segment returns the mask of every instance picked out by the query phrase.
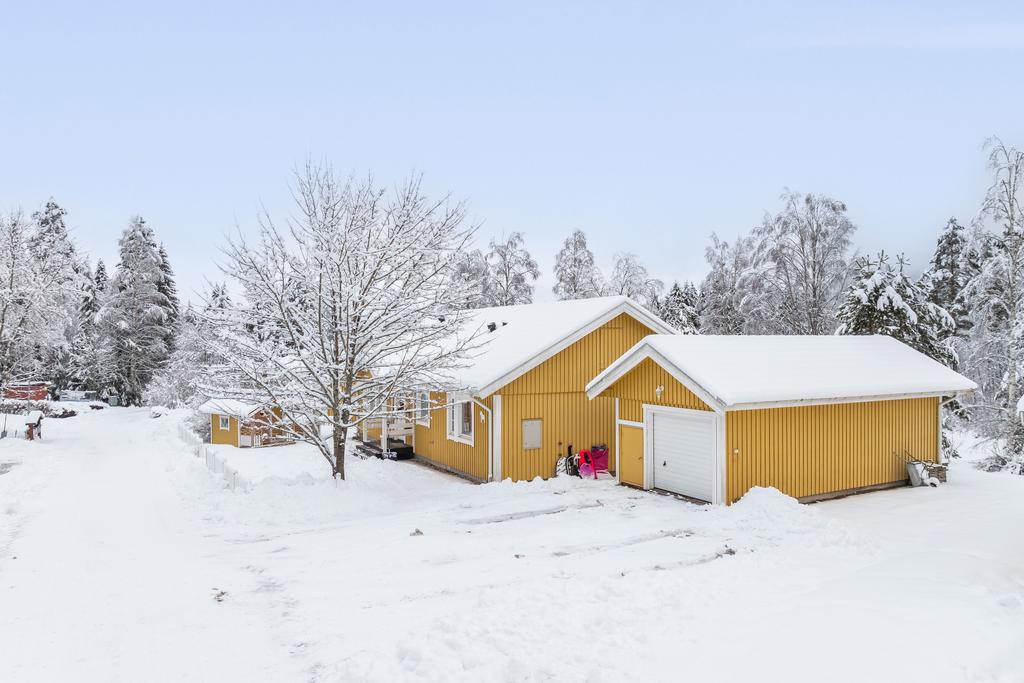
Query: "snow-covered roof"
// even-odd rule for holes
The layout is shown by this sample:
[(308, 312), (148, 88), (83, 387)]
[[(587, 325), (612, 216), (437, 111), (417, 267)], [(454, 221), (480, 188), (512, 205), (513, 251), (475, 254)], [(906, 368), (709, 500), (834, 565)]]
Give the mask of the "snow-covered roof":
[(42, 411), (38, 410), (32, 410), (27, 413), (25, 417), (25, 425), (33, 425), (39, 423), (43, 416)]
[(220, 399), (210, 399), (200, 406), (196, 411), (207, 414), (217, 414), (238, 417), (247, 417), (258, 411), (262, 407), (258, 404), (245, 402), (240, 400), (227, 398)]
[(895, 339), (885, 336), (775, 336), (651, 335), (641, 341), (588, 384), (587, 393), (592, 399), (647, 357), (657, 362), (712, 407), (721, 410), (762, 404), (827, 402), (846, 399), (861, 400), (914, 396), (949, 395), (978, 388), (974, 382)]
[[(655, 331), (669, 334), (676, 332), (656, 316), (624, 295), (579, 300), (537, 303), (479, 309), (468, 311), (462, 329), (469, 334), (478, 334), (474, 341), (478, 346), (470, 352), (471, 360), (453, 372), (455, 381), (472, 394), (485, 397), (538, 365), (622, 313), (626, 313)], [(487, 327), (493, 323), (493, 332)]]

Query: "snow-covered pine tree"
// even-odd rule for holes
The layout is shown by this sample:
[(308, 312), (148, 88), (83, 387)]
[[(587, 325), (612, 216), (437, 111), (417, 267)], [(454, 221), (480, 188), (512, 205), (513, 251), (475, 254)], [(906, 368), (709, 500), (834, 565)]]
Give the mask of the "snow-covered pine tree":
[(167, 317), (169, 303), (160, 286), (163, 275), (158, 247), (152, 230), (140, 216), (134, 216), (119, 241), (120, 259), (115, 275), (110, 284), (109, 301), (102, 314), (105, 329), (109, 336), (114, 374), (113, 381), (114, 387), (128, 405), (139, 405), (148, 384), (167, 358), (168, 352), (167, 341), (172, 333), (168, 330)]
[(87, 284), (84, 262), (80, 259), (66, 223), (67, 211), (50, 198), (42, 209), (32, 214), (33, 227), (29, 241), (29, 249), (40, 277), (48, 283), (48, 297), (58, 309), (49, 318), (49, 334), (36, 338), (36, 364), (35, 377), (50, 382), (54, 390), (66, 387), (72, 380), (72, 348), (77, 327), (77, 311), (83, 287)]
[(180, 306), (174, 274), (165, 246), (161, 243), (158, 249), (160, 264), (161, 277), (158, 288), (167, 301), (166, 310), (166, 323), (169, 331), (169, 335), (166, 341), (168, 349), (173, 349), (177, 328)]
[(696, 291), (691, 282), (686, 283), (688, 287), (683, 287), (676, 281), (662, 300), (659, 312), (660, 318), (683, 334), (697, 334), (697, 329), (695, 324), (696, 316)]
[(839, 326), (835, 334), (846, 335), (887, 335), (946, 365), (953, 366), (953, 357), (942, 339), (946, 332), (954, 327), (953, 319), (945, 309), (929, 300), (927, 289), (907, 276), (905, 258), (899, 254), (895, 265), (891, 264), (887, 255), (882, 251), (876, 259), (861, 257), (855, 261), (853, 281), (838, 311)]
[[(464, 226), (466, 208), (460, 203), (426, 198), (416, 177), (391, 192), (379, 189), (372, 181), (338, 183), (331, 168), (309, 164), (295, 178), (296, 217), (280, 230), (269, 216), (262, 217), (258, 243), (240, 238), (229, 243), (224, 271), (245, 297), (224, 309), (205, 312), (214, 332), (207, 337), (209, 351), (221, 361), (212, 376), (218, 394), (262, 403), (279, 412), (292, 437), (315, 446), (331, 466), (334, 476), (344, 478), (348, 434), (366, 419), (386, 414), (390, 399), (422, 388), (453, 387), (449, 373), (463, 360), (474, 336), (463, 331), (466, 291), (454, 274), (474, 231)], [(269, 324), (260, 328), (250, 324), (256, 305)]]
[(93, 280), (96, 292), (106, 292), (108, 287), (109, 278), (105, 264), (102, 259), (98, 259), (97, 262), (96, 268), (93, 275)]
[(657, 311), (660, 307), (659, 297), (665, 285), (661, 280), (651, 277), (646, 268), (640, 262), (635, 254), (624, 252), (616, 255), (611, 280), (608, 286), (608, 293), (627, 296), (653, 311)]
[(964, 300), (964, 290), (972, 275), (969, 264), (965, 262), (965, 250), (967, 243), (964, 229), (955, 218), (949, 218), (938, 239), (928, 275), (929, 284), (929, 297), (932, 302), (944, 308), (953, 318), (955, 325), (945, 336), (964, 336), (971, 325)]
[(109, 331), (101, 323), (101, 314), (108, 300), (108, 278), (104, 262), (99, 258), (94, 272), (84, 287), (77, 315), (77, 327), (72, 346), (72, 382), (76, 388), (99, 391), (109, 387), (113, 377), (113, 358)]
[(703, 306), (703, 294), (692, 281), (687, 281), (683, 288), (683, 299), (686, 304), (688, 313), (690, 317), (690, 324), (696, 333), (700, 333), (701, 329), (700, 322), (701, 311)]
[(525, 248), (524, 235), (520, 232), (513, 232), (503, 240), (492, 239), (486, 259), (488, 268), (488, 277), (491, 305), (504, 306), (533, 303), (533, 283), (541, 276), (536, 262)]
[(569, 237), (564, 241), (563, 246), (556, 256), (554, 271), (556, 282), (553, 288), (553, 292), (558, 300), (569, 300), (590, 298), (600, 296), (604, 287), (603, 278), (594, 261), (594, 256), (587, 244), (585, 233), (579, 229), (575, 229)]

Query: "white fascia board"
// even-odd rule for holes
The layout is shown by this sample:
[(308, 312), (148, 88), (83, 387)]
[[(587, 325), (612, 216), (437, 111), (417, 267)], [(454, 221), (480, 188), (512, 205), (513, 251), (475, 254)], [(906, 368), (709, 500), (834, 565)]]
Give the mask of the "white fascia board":
[(681, 384), (693, 393), (712, 409), (715, 413), (723, 413), (726, 409), (726, 404), (720, 399), (707, 391), (688, 375), (655, 350), (648, 349), (650, 358), (659, 365)]
[(609, 366), (588, 383), (585, 388), (588, 399), (593, 400), (633, 368), (649, 356), (645, 354), (644, 342), (642, 341), (617, 359)]
[(740, 403), (726, 406), (725, 409), (729, 411), (735, 411), (784, 408), (821, 405), (831, 405), (849, 403), (860, 403), (893, 400), (900, 400), (935, 397), (940, 399), (951, 394), (949, 392), (925, 392), (921, 393), (911, 393), (848, 397), (839, 397), (815, 399), (761, 402)]
[(662, 334), (675, 334), (675, 331), (643, 309), (629, 302), (623, 302), (593, 320), (589, 323), (534, 356), (528, 361), (513, 369), (474, 392), (477, 397), (483, 399), (533, 369), (625, 312), (638, 321)]

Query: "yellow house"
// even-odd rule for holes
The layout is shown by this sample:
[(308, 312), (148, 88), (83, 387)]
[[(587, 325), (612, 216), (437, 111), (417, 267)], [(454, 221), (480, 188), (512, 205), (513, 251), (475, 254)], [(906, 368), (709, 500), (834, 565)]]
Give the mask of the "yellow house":
[(879, 336), (730, 336), (652, 335), (642, 340), (594, 378), (585, 389), (593, 401), (614, 401), (619, 482), (645, 489), (658, 489), (713, 503), (734, 502), (753, 486), (770, 486), (804, 501), (905, 484), (907, 460), (939, 462), (941, 441), (940, 406), (946, 400), (977, 387), (970, 380), (892, 338)]
[(198, 408), (197, 412), (209, 415), (211, 424), (211, 443), (229, 445), (237, 447), (258, 447), (266, 444), (272, 435), (268, 425), (270, 413), (261, 405), (249, 403), (240, 400), (226, 399), (211, 399)]
[(552, 477), (558, 459), (571, 444), (576, 451), (601, 443), (609, 445), (610, 470), (615, 470), (615, 419), (613, 399), (588, 400), (584, 387), (590, 379), (648, 334), (674, 332), (667, 324), (625, 296), (480, 309), (471, 312), (464, 328), (479, 333), (480, 347), (473, 351), (471, 361), (455, 372), (454, 385), (464, 388), (457, 392), (421, 391), (415, 395), (412, 443), (416, 456), (436, 466), (481, 482), (504, 479), (523, 480)]

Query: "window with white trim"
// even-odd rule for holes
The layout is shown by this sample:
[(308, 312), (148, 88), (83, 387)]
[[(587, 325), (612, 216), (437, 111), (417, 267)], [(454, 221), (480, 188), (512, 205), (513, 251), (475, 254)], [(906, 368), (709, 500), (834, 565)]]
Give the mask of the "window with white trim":
[(416, 422), (422, 425), (429, 426), (430, 422), (430, 410), (431, 404), (429, 392), (424, 391), (417, 394), (417, 399)]
[(449, 395), (447, 411), (447, 435), (449, 439), (470, 445), (474, 443), (473, 410), (471, 401), (456, 401)]
[(219, 418), (219, 429), (222, 431), (226, 431), (230, 429), (230, 416), (220, 415)]
[(522, 441), (524, 450), (540, 449), (542, 445), (542, 419), (527, 419), (522, 421)]

